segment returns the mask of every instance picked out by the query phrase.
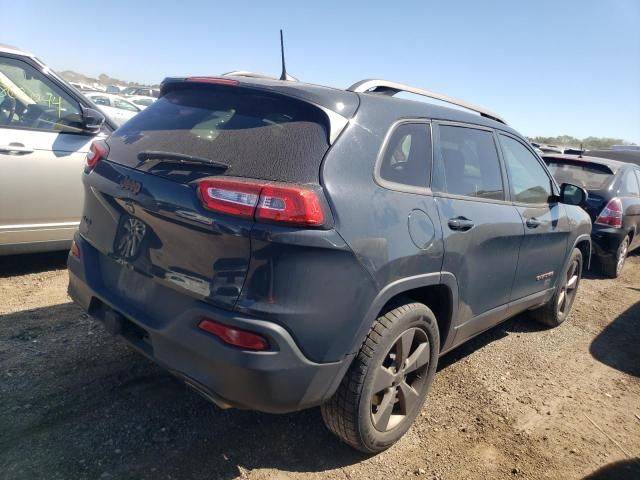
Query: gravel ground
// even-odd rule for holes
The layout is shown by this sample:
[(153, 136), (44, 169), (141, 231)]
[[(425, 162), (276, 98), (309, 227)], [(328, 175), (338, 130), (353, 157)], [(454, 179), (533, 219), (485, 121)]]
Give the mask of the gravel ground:
[(443, 357), (430, 395), (415, 426), (396, 446), (377, 456), (364, 456), (339, 443), (324, 429), (317, 409), (282, 416), (218, 409), (154, 365), (105, 333), (100, 325), (86, 317), (66, 296), (65, 254), (0, 258), (0, 477), (7, 479), (211, 479), (382, 478), (475, 479), (498, 478), (640, 478), (640, 255), (631, 256), (621, 278), (608, 281), (590, 273), (583, 281), (570, 319), (558, 329), (544, 330), (523, 315), (508, 321)]

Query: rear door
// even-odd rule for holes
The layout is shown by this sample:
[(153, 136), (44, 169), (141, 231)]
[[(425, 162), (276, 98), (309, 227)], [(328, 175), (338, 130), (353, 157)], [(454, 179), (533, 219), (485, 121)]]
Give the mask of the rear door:
[(85, 156), (93, 137), (81, 133), (78, 127), (81, 115), (79, 102), (34, 65), (16, 56), (0, 54), (0, 244), (25, 243), (70, 239), (78, 224), (82, 206), (83, 191), (80, 179)]
[(444, 237), (444, 253), (443, 271), (452, 272), (457, 278), (459, 297), (456, 343), (488, 328), (504, 318), (516, 270), (520, 245), (524, 234), (522, 221), (516, 208), (509, 202), (504, 172), (501, 165), (493, 131), (480, 127), (439, 122), (436, 129), (437, 135), (433, 189), (437, 198), (438, 209)]
[(543, 291), (554, 285), (561, 274), (566, 259), (567, 245), (570, 229), (569, 221), (564, 206), (555, 200), (555, 185), (543, 164), (528, 146), (515, 136), (501, 133), (498, 135), (511, 189), (511, 196), (524, 224), (525, 235), (521, 247), (512, 295), (512, 300), (517, 300)]

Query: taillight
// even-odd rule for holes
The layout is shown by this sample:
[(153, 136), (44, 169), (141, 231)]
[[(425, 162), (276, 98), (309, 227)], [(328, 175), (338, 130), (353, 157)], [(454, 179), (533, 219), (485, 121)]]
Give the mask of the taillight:
[(239, 348), (258, 351), (267, 349), (269, 345), (267, 339), (258, 334), (226, 325), (208, 319), (204, 319), (199, 324), (199, 328), (218, 337), (226, 343)]
[(604, 225), (615, 228), (621, 228), (622, 226), (623, 208), (621, 200), (616, 197), (609, 201), (603, 210), (602, 210), (593, 224)]
[(86, 157), (85, 166), (85, 172), (89, 172), (95, 168), (97, 164), (101, 159), (106, 157), (108, 149), (107, 144), (102, 140), (97, 140), (92, 143)]
[(237, 216), (245, 218), (254, 218), (258, 221), (289, 224), (290, 225), (315, 227), (325, 225), (325, 216), (321, 201), (315, 190), (307, 187), (292, 185), (269, 184), (222, 179), (206, 179), (199, 182), (197, 187), (201, 199), (205, 207), (213, 211)]
[(257, 183), (242, 182), (220, 179), (209, 179), (198, 182), (198, 191), (205, 207), (211, 210), (218, 212), (246, 218), (250, 218), (254, 215), (256, 206), (258, 202), (262, 185)]
[(259, 203), (254, 217), (258, 220), (262, 220), (308, 226), (321, 226), (324, 222), (324, 215), (321, 203), (315, 191), (301, 187), (293, 186), (280, 187), (280, 186), (267, 185), (261, 190)]

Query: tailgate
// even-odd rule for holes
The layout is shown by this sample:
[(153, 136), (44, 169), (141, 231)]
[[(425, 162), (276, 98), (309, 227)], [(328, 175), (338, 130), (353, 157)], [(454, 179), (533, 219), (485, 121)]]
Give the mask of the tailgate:
[(109, 259), (100, 265), (106, 286), (123, 296), (144, 304), (153, 288), (151, 282), (159, 282), (195, 297), (205, 299), (225, 307), (232, 307), (239, 296), (247, 271), (250, 254), (250, 241), (249, 236), (253, 221), (216, 214), (203, 209), (193, 185), (179, 183), (107, 161), (101, 161), (91, 174), (83, 176), (85, 185), (85, 207), (80, 229), (82, 236)]

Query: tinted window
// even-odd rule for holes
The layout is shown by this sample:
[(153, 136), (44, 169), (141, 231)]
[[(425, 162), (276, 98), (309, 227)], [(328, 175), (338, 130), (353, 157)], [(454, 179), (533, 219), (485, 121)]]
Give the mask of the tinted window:
[(459, 195), (489, 199), (503, 200), (505, 198), (499, 160), (492, 132), (477, 129), (442, 125), (439, 129), (439, 155), (437, 155), (437, 166), (434, 175), (434, 190)]
[(110, 159), (131, 166), (138, 164), (137, 155), (143, 151), (158, 151), (190, 155), (212, 160), (228, 165), (224, 175), (271, 180), (318, 183), (321, 161), (328, 148), (328, 121), (323, 111), (309, 104), (289, 97), (234, 87), (201, 86), (185, 84), (177, 86), (131, 119), (114, 133), (108, 142), (111, 148)]
[(385, 180), (396, 183), (419, 187), (425, 187), (429, 184), (431, 159), (431, 138), (429, 124), (401, 124), (393, 132), (388, 142), (380, 167), (380, 177)]
[(79, 104), (70, 96), (43, 74), (27, 63), (9, 58), (0, 57), (0, 126), (5, 126), (64, 132), (81, 132), (81, 116)]
[(511, 185), (513, 199), (518, 202), (531, 203), (546, 203), (552, 192), (551, 187), (551, 181), (543, 167), (534, 155), (520, 142), (510, 137), (500, 135), (500, 139), (507, 169)]
[(607, 166), (596, 164), (589, 164), (585, 162), (575, 162), (545, 157), (545, 159), (550, 171), (558, 183), (558, 184), (569, 183), (580, 186), (589, 190), (597, 190), (605, 187), (613, 177), (612, 171)]
[(133, 112), (138, 112), (139, 110), (138, 108), (127, 101), (121, 99), (115, 98), (113, 98), (113, 107)]
[(629, 171), (624, 174), (623, 181), (623, 190), (624, 194), (629, 195), (636, 196), (640, 195), (638, 184), (635, 176), (633, 171)]
[(96, 105), (109, 106), (110, 106), (110, 102), (108, 97), (102, 96), (89, 96), (89, 97)]

